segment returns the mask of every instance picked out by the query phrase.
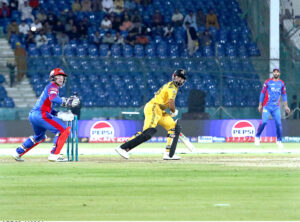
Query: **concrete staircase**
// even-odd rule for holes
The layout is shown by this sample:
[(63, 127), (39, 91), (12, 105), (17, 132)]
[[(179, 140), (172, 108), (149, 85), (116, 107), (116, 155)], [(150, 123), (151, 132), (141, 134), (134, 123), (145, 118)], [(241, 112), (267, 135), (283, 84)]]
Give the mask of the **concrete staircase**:
[(8, 42), (5, 38), (0, 38), (0, 73), (5, 76), (6, 81), (3, 85), (5, 88), (9, 97), (13, 98), (16, 107), (19, 108), (27, 108), (32, 107), (35, 103), (37, 99), (33, 89), (29, 83), (29, 79), (25, 76), (21, 82), (19, 83), (16, 82), (16, 75), (18, 74), (15, 74), (15, 83), (13, 87), (12, 88), (10, 87), (9, 70), (6, 66), (8, 61), (14, 61), (14, 53), (10, 46)]

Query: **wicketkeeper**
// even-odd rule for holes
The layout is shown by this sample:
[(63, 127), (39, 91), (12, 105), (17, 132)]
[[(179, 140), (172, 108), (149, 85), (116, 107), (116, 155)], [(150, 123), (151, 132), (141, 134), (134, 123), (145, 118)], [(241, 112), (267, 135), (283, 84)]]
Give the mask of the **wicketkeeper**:
[[(175, 99), (177, 94), (178, 88), (184, 84), (186, 80), (186, 75), (185, 70), (179, 69), (174, 72), (172, 76), (172, 80), (161, 87), (156, 93), (154, 98), (153, 98), (145, 105), (144, 112), (145, 117), (143, 131), (138, 133), (132, 137), (125, 143), (115, 149), (123, 158), (128, 159), (129, 157), (129, 151), (140, 144), (150, 139), (157, 131), (156, 127), (158, 123), (167, 130), (168, 134), (166, 150), (163, 157), (164, 160), (178, 160), (181, 158), (175, 154), (177, 144), (180, 133), (180, 127), (178, 123), (174, 121), (172, 117), (177, 117), (178, 111), (175, 107)], [(169, 114), (164, 110), (169, 109), (171, 114)]]
[(73, 107), (78, 106), (80, 102), (78, 97), (74, 96), (67, 98), (59, 97), (59, 88), (63, 86), (66, 82), (67, 74), (63, 70), (59, 68), (54, 68), (50, 73), (49, 79), (51, 83), (46, 86), (35, 105), (32, 109), (29, 115), (29, 120), (33, 128), (34, 135), (29, 137), (21, 146), (17, 148), (15, 153), (13, 155), (14, 159), (18, 161), (23, 161), (22, 156), (34, 147), (39, 144), (46, 140), (46, 131), (48, 130), (55, 134), (54, 142), (53, 147), (49, 156), (47, 160), (56, 162), (67, 161), (59, 154), (70, 133), (70, 127), (66, 127), (66, 126), (62, 120), (67, 121), (71, 121), (74, 117), (72, 113), (62, 112), (58, 112), (51, 108), (54, 103), (58, 104), (64, 107)]

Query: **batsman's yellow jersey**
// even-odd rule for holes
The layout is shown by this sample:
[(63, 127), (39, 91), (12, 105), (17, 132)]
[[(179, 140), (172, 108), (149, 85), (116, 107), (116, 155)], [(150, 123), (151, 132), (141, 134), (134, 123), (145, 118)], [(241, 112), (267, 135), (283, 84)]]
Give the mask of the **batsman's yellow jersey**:
[(155, 94), (155, 97), (150, 100), (146, 105), (144, 109), (145, 118), (143, 131), (144, 130), (148, 128), (155, 128), (158, 124), (165, 128), (167, 130), (169, 130), (175, 128), (176, 123), (175, 122), (171, 116), (165, 111), (169, 106), (169, 101), (171, 100), (175, 100), (178, 90), (178, 88), (174, 85), (175, 84), (171, 81), (162, 86)]
[(164, 85), (155, 93), (155, 97), (151, 100), (150, 99), (149, 103), (156, 103), (160, 105), (161, 109), (163, 109), (163, 110), (169, 107), (169, 100), (175, 100), (177, 93), (178, 89), (174, 84), (172, 81)]

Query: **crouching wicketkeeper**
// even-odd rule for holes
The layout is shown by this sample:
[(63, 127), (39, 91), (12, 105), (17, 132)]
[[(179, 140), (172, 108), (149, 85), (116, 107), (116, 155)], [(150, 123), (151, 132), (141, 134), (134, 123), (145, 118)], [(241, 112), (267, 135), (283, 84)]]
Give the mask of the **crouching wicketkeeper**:
[(49, 161), (59, 162), (62, 161), (67, 161), (59, 154), (70, 133), (71, 128), (66, 126), (62, 120), (67, 121), (71, 121), (74, 117), (72, 113), (58, 112), (52, 109), (52, 104), (55, 103), (65, 107), (73, 107), (78, 106), (80, 102), (78, 97), (74, 96), (67, 98), (59, 97), (59, 88), (63, 86), (66, 80), (67, 75), (63, 70), (59, 68), (54, 68), (50, 73), (50, 81), (51, 83), (46, 86), (35, 105), (32, 109), (29, 115), (29, 120), (32, 126), (34, 131), (34, 135), (28, 138), (21, 146), (16, 149), (16, 151), (13, 155), (14, 159), (18, 161), (23, 161), (21, 157), (30, 150), (37, 145), (45, 141), (46, 137), (46, 131), (48, 130), (55, 134), (54, 143), (53, 148), (48, 158)]

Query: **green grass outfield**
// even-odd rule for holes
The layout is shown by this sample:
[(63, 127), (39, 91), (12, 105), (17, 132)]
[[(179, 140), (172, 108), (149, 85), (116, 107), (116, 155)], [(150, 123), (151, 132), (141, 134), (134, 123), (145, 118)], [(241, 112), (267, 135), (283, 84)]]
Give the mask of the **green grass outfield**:
[[(71, 221), (80, 220), (84, 221), (117, 220), (127, 221), (134, 220), (211, 220), (215, 221), (252, 220), (274, 221), (283, 220), (300, 220), (300, 154), (291, 154), (212, 154), (182, 154), (182, 161), (163, 161), (161, 155), (132, 155), (131, 160), (125, 160), (116, 155), (80, 156), (80, 163), (48, 163), (46, 156), (27, 156), (25, 162), (16, 162), (8, 156), (0, 156), (0, 220), (27, 220), (35, 221), (40, 220)], [(197, 148), (228, 149), (252, 148), (254, 144), (197, 144)], [(80, 144), (80, 149), (88, 148), (109, 147), (114, 148), (117, 144)], [(285, 149), (297, 150), (300, 144), (285, 144)], [(145, 147), (162, 148), (165, 144), (145, 144), (139, 148)], [(276, 148), (276, 144), (263, 144), (259, 149)], [(15, 144), (0, 145), (0, 148), (15, 148)], [(40, 149), (50, 148), (51, 144), (41, 144)]]

